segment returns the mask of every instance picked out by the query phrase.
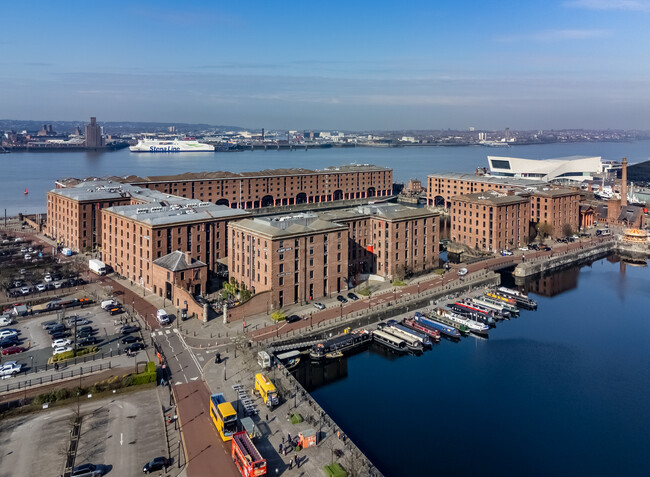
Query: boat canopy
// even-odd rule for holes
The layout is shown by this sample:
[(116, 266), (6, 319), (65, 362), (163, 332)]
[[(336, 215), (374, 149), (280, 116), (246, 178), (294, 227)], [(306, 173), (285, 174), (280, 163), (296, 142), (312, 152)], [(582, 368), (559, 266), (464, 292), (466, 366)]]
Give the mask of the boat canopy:
[(294, 350), (290, 351), (276, 355), (276, 358), (281, 361), (287, 359), (293, 358), (298, 356), (301, 354), (300, 351)]

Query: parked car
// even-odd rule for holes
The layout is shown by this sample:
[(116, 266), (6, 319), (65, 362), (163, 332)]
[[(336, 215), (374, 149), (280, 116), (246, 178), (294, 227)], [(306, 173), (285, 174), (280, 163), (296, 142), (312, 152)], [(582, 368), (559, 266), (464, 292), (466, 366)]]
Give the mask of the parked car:
[(18, 330), (12, 329), (2, 329), (4, 330), (0, 330), (0, 339), (7, 337), (16, 336), (19, 334)]
[(74, 316), (70, 316), (67, 320), (69, 326), (74, 326), (75, 324), (80, 325), (86, 325), (90, 322), (85, 318), (80, 317), (77, 315), (72, 315)]
[(26, 295), (30, 293), (30, 288), (25, 286), (24, 285), (21, 289), (21, 293), (24, 295)]
[(146, 349), (144, 344), (140, 342), (136, 342), (126, 346), (124, 349), (128, 352), (133, 353), (137, 352), (140, 350)]
[(140, 327), (139, 326), (131, 325), (126, 325), (121, 328), (120, 331), (121, 334), (128, 334), (139, 331), (140, 329)]
[(27, 349), (26, 348), (19, 346), (11, 346), (13, 347), (9, 347), (2, 350), (2, 355), (8, 355), (17, 354), (25, 351)]
[(0, 340), (0, 348), (3, 348), (2, 349), (18, 345), (19, 341), (18, 337), (16, 336), (8, 336), (1, 339)]
[(102, 301), (100, 305), (102, 309), (106, 310), (107, 311), (120, 305), (119, 304), (119, 303), (114, 300), (110, 299), (112, 300), (108, 300)]
[(457, 273), (459, 277), (460, 276), (465, 276), (468, 272), (468, 270), (467, 269), (463, 267), (464, 268), (460, 268)]
[(522, 246), (524, 247), (520, 247), (519, 250), (522, 251), (527, 251), (530, 249), (526, 246)]
[(312, 305), (319, 310), (323, 310), (327, 308), (326, 307), (323, 303), (317, 302), (316, 302)]
[(342, 303), (347, 303), (348, 301), (344, 296), (340, 295), (338, 295), (337, 298), (338, 301)]
[(50, 335), (53, 340), (66, 338), (71, 335), (70, 334), (68, 331), (59, 331)]
[(44, 278), (44, 281), (47, 283), (49, 283), (53, 281), (52, 278), (53, 277), (49, 274), (46, 274)]
[(288, 323), (291, 323), (300, 321), (301, 320), (300, 316), (293, 314), (295, 315), (290, 315), (284, 320)]
[(74, 467), (71, 473), (71, 477), (97, 477), (101, 476), (103, 472), (97, 466), (87, 463)]
[(65, 325), (63, 324), (58, 324), (51, 327), (47, 329), (49, 330), (47, 330), (50, 335), (57, 332), (66, 331), (67, 329)]
[(504, 256), (512, 256), (513, 254), (513, 252), (507, 249), (505, 249), (501, 251), (501, 255)]
[(149, 473), (154, 471), (165, 470), (165, 472), (169, 464), (169, 460), (165, 457), (157, 457), (152, 460), (144, 465), (143, 470), (144, 473)]
[(63, 347), (71, 345), (71, 340), (64, 338), (60, 338), (62, 339), (57, 339), (52, 342), (52, 347), (54, 348)]
[(360, 298), (357, 295), (351, 292), (347, 294), (347, 296), (348, 298), (354, 301), (356, 301)]
[(91, 330), (83, 330), (85, 331), (81, 331), (77, 332), (76, 337), (76, 339), (83, 339), (89, 337), (93, 335), (93, 331)]
[(109, 310), (110, 315), (115, 315), (123, 313), (123, 309), (120, 307), (115, 307)]
[(77, 332), (80, 333), (87, 332), (94, 333), (96, 330), (90, 325), (86, 325), (79, 328), (78, 328)]
[(3, 364), (0, 368), (0, 376), (11, 376), (17, 374), (21, 371), (22, 365), (15, 361), (11, 361)]
[(62, 346), (60, 347), (54, 348), (53, 353), (53, 355), (55, 355), (70, 351), (72, 351), (72, 347), (68, 346)]
[(44, 284), (40, 283), (36, 285), (36, 289), (40, 292), (46, 291), (47, 287)]
[(0, 326), (7, 326), (12, 324), (13, 323), (13, 319), (10, 315), (6, 314), (5, 314), (0, 317)]
[(96, 337), (92, 336), (87, 336), (78, 340), (77, 343), (78, 346), (88, 346), (97, 344), (99, 341)]
[(124, 344), (129, 344), (138, 342), (142, 341), (142, 338), (137, 336), (131, 335), (127, 335), (121, 339), (121, 343)]
[(42, 323), (42, 328), (45, 330), (47, 330), (54, 326), (59, 324), (59, 321), (55, 320), (51, 320), (53, 321), (47, 321)]

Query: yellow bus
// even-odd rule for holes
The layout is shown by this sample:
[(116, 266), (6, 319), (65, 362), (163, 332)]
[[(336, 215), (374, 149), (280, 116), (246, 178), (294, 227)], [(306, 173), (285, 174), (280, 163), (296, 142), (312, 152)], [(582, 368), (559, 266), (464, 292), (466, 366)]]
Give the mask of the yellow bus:
[(262, 373), (258, 373), (255, 377), (254, 392), (259, 393), (266, 405), (270, 408), (279, 404), (279, 400), (277, 391), (273, 383), (266, 377)]
[(232, 435), (237, 431), (237, 415), (235, 410), (231, 403), (226, 401), (222, 393), (212, 394), (210, 398), (210, 415), (217, 430), (223, 441), (227, 441), (232, 439)]

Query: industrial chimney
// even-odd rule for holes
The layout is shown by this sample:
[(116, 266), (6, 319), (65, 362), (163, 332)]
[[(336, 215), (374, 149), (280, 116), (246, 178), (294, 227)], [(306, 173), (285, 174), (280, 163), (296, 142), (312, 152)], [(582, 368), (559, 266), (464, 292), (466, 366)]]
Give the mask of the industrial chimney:
[(624, 157), (622, 160), (622, 168), (621, 191), (621, 207), (627, 207), (627, 159)]

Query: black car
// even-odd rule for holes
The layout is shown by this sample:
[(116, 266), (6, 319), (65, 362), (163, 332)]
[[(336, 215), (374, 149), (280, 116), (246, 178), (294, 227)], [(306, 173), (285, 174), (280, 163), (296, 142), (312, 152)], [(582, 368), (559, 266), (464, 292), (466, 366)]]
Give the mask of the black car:
[(140, 342), (136, 342), (129, 345), (124, 348), (126, 352), (133, 353), (137, 352), (145, 348), (144, 344)]
[(92, 326), (88, 325), (78, 328), (78, 332), (90, 332), (92, 333), (96, 331)]
[(347, 303), (348, 301), (344, 296), (340, 295), (338, 295), (337, 298), (338, 301), (342, 303)]
[(52, 334), (51, 333), (51, 338), (53, 341), (57, 339), (61, 339), (70, 336), (70, 333), (67, 331), (59, 331)]
[(19, 339), (18, 336), (8, 336), (6, 337), (1, 339), (0, 342), (0, 348), (4, 349), (10, 347), (15, 346), (19, 343)]
[(122, 335), (123, 334), (128, 334), (136, 332), (140, 330), (140, 328), (139, 326), (131, 325), (125, 325), (127, 326), (123, 326), (120, 331)]
[(93, 333), (92, 330), (88, 330), (84, 331), (81, 331), (76, 334), (77, 339), (80, 339), (92, 336)]
[(110, 315), (115, 315), (123, 313), (125, 311), (120, 307), (111, 308), (109, 311)]
[(347, 297), (352, 300), (355, 301), (359, 299), (359, 297), (355, 294), (351, 292), (347, 294)]
[(301, 320), (300, 316), (294, 314), (287, 317), (286, 316), (286, 321), (287, 323), (291, 323), (296, 322)]
[(66, 326), (62, 324), (59, 324), (52, 327), (47, 330), (50, 335), (51, 335), (57, 332), (66, 331)]
[(142, 338), (136, 336), (130, 335), (128, 335), (121, 339), (122, 344), (128, 344), (135, 343), (143, 340), (142, 339)]
[(152, 460), (144, 465), (143, 470), (144, 473), (147, 473), (160, 470), (166, 470), (169, 464), (169, 460), (165, 457), (157, 457)]
[(92, 336), (87, 336), (77, 341), (77, 345), (80, 346), (86, 346), (93, 345), (97, 344), (99, 340), (96, 337)]

